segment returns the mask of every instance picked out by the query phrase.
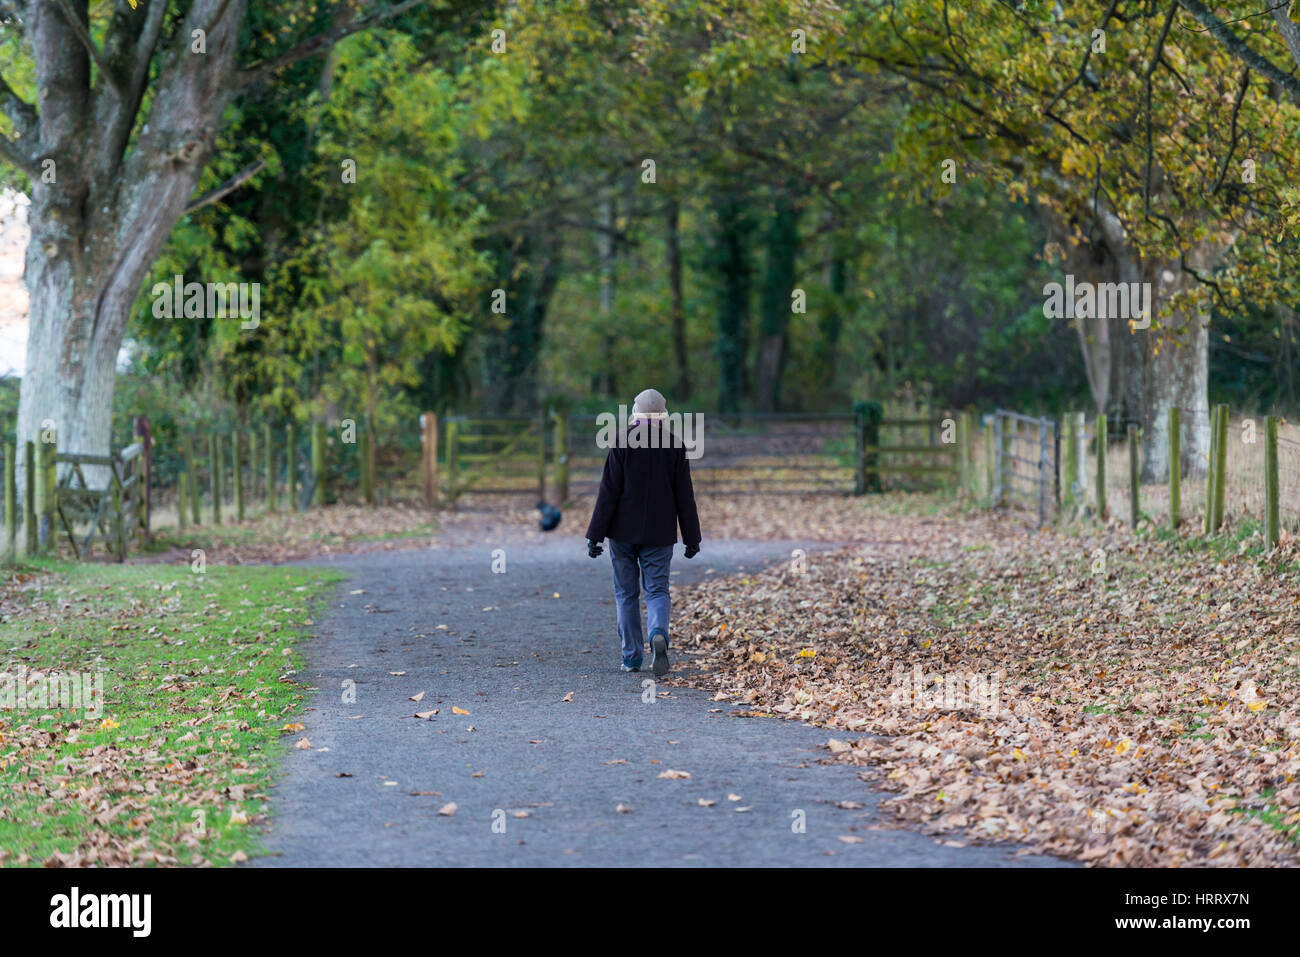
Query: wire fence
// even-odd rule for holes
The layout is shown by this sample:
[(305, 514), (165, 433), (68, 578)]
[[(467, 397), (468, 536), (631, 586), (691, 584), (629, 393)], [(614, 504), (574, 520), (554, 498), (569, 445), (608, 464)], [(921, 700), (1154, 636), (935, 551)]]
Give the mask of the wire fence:
[[(988, 504), (1009, 511), (1036, 510), (1041, 524), (1063, 510), (1073, 516), (1093, 518), (1104, 508), (1104, 518), (1133, 523), (1135, 488), (1138, 520), (1170, 525), (1174, 512), (1170, 469), (1177, 470), (1178, 522), (1212, 530), (1252, 522), (1267, 526), (1269, 499), (1269, 416), (1219, 406), (1226, 419), (1218, 437), (1222, 450), (1222, 514), (1207, 523), (1207, 504), (1215, 504), (1215, 409), (1207, 408), (1177, 410), (1175, 435), (1171, 433), (1175, 418), (1169, 416), (1142, 428), (1128, 426), (1119, 434), (1107, 427), (1103, 474), (1098, 471), (1098, 418), (1085, 424), (1080, 414), (1072, 428), (1068, 417), (1060, 423), (1002, 411), (987, 415), (973, 445), (976, 460), (984, 463), (971, 491)], [(1300, 427), (1279, 418), (1275, 421), (1278, 530), (1300, 535)], [(1077, 442), (1077, 456), (1061, 451), (1070, 442)]]

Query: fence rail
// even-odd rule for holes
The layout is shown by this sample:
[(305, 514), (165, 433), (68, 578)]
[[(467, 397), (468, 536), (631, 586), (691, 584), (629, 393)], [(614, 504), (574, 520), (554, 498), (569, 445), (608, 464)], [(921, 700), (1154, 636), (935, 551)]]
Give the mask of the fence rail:
[[(1231, 412), (1227, 407), (1170, 410), (1158, 427), (1128, 424), (1124, 435), (1115, 435), (1105, 417), (1067, 413), (1060, 422), (1000, 408), (978, 421), (973, 414), (867, 402), (846, 413), (707, 415), (703, 429), (686, 437), (697, 444), (691, 472), (701, 494), (864, 493), (940, 483), (1005, 511), (1034, 513), (1041, 526), (1062, 512), (1071, 517), (1126, 518), (1129, 525), (1197, 523), (1206, 534), (1243, 519), (1261, 522), (1270, 546), (1285, 532), (1300, 534), (1300, 428), (1277, 418)], [(562, 503), (597, 488), (604, 459), (598, 416), (548, 411), (547, 416), (421, 416), (420, 429), (379, 436), (363, 422), (261, 424), (257, 427), (180, 434), (167, 447), (157, 448), (146, 419), (136, 420), (136, 441), (109, 456), (60, 450), (54, 437), (5, 447), (4, 548), (10, 561), (17, 553), (20, 527), (27, 555), (49, 550), (61, 539), (80, 557), (100, 541), (120, 560), (131, 538), (148, 543), (155, 504), (180, 528), (287, 508), (304, 509), (337, 501), (452, 505), (469, 493), (528, 495)]]

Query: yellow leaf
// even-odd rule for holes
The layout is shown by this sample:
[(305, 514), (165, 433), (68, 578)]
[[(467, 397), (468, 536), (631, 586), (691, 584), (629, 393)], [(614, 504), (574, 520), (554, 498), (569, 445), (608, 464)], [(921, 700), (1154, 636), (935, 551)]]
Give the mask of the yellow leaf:
[(469, 715), (470, 711), (453, 706), (453, 714), (462, 715)]

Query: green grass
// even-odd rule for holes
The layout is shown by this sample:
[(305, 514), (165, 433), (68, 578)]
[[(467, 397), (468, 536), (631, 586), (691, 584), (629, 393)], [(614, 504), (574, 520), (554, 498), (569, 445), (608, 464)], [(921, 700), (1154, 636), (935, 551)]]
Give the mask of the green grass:
[(80, 863), (135, 864), (225, 864), (236, 851), (256, 855), (265, 814), (264, 790), (272, 781), (289, 738), (282, 729), (301, 710), (302, 694), (289, 677), (299, 664), (294, 646), (311, 624), (312, 609), (341, 575), (335, 571), (249, 566), (211, 567), (201, 576), (182, 566), (79, 565), (45, 561), (28, 566), (36, 575), (23, 594), (5, 593), (5, 624), (0, 633), (0, 671), (13, 674), (21, 670), (103, 674), (106, 703), (98, 717), (79, 711), (0, 709), (0, 857), (4, 864), (44, 862), (54, 854), (78, 854)]
[(1251, 806), (1237, 806), (1230, 809), (1229, 813), (1238, 813), (1258, 820), (1281, 833), (1293, 842), (1300, 843), (1300, 821), (1294, 811), (1284, 813), (1276, 803), (1271, 803), (1276, 793), (1276, 788), (1266, 788), (1256, 797), (1249, 799)]

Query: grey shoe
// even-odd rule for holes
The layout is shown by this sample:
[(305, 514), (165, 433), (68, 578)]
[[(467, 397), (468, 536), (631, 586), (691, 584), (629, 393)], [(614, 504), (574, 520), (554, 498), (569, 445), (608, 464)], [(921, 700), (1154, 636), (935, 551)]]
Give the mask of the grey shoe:
[(668, 654), (667, 637), (662, 631), (656, 630), (651, 636), (651, 643), (652, 652), (651, 669), (656, 677), (661, 677), (668, 672), (670, 665)]

